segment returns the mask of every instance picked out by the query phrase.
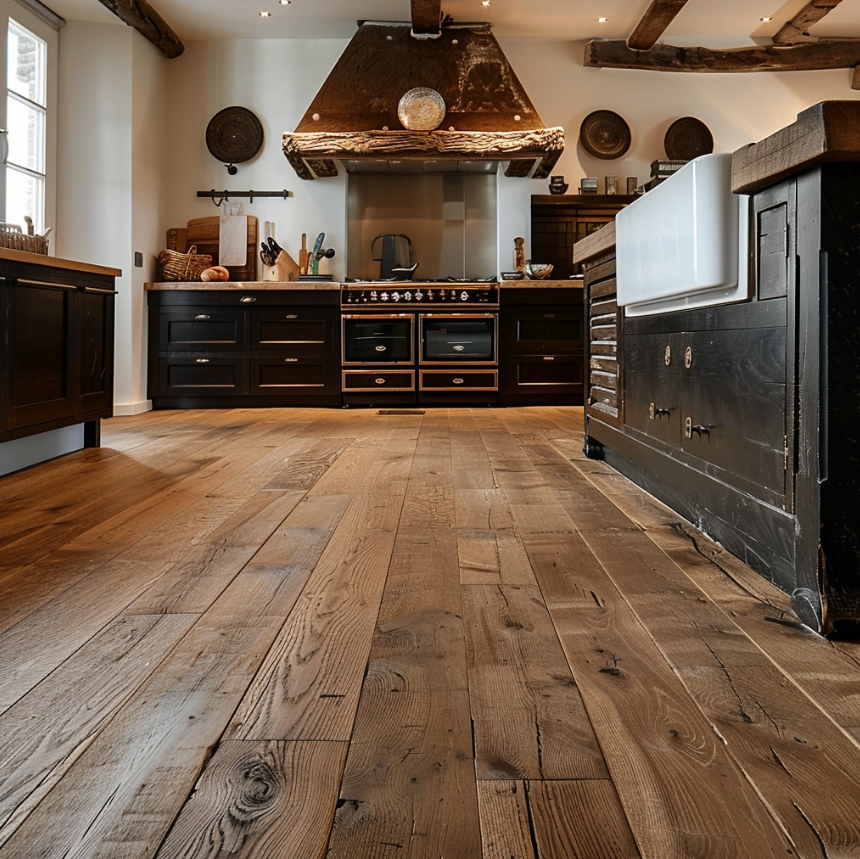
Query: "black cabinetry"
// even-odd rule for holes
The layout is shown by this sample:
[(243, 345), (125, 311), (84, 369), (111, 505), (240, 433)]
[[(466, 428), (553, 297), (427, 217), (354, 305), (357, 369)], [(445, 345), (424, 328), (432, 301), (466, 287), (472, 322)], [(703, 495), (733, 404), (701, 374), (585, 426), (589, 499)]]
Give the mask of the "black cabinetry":
[(113, 404), (114, 275), (60, 267), (56, 264), (43, 264), (0, 259), (0, 299), (4, 332), (0, 403), (0, 442), (79, 423), (85, 424), (85, 443), (90, 446), (98, 444), (100, 418), (111, 416)]
[(565, 288), (503, 287), (500, 291), (500, 335), (499, 400), (501, 405), (581, 405), (583, 401), (583, 314), (582, 289), (573, 286)]
[(149, 289), (149, 395), (155, 408), (220, 408), (242, 406), (317, 405), (323, 406), (340, 405), (340, 378), (339, 295), (337, 291), (203, 289), (177, 290)]

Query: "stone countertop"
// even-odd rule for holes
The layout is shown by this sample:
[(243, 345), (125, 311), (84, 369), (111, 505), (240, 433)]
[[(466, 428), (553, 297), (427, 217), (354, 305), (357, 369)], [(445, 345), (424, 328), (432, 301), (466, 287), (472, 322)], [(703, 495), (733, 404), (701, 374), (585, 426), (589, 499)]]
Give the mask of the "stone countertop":
[(121, 269), (55, 257), (23, 251), (4, 248), (0, 248), (0, 260), (5, 260), (67, 270), (106, 275), (113, 277), (122, 277)]

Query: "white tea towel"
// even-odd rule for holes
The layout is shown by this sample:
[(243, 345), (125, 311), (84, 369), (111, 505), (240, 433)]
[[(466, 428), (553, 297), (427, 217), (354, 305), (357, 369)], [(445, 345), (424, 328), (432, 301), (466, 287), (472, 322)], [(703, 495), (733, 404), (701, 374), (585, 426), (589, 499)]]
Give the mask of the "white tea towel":
[(219, 264), (225, 266), (244, 266), (247, 262), (248, 223), (247, 215), (241, 214), (242, 204), (231, 204), (224, 202), (221, 206), (219, 241)]

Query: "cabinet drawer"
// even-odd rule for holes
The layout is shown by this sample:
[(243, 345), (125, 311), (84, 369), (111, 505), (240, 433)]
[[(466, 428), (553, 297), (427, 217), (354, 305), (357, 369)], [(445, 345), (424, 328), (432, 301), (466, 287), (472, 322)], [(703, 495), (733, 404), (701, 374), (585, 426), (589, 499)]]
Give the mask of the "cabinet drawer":
[(501, 316), (502, 340), (506, 354), (525, 354), (554, 355), (582, 351), (583, 345), (583, 318), (582, 309), (566, 307), (538, 309), (528, 308), (503, 309)]
[(545, 355), (543, 356), (514, 356), (506, 360), (502, 376), (502, 386), (505, 391), (527, 393), (581, 393), (583, 381), (582, 358), (562, 355)]
[(389, 391), (402, 392), (415, 390), (415, 372), (411, 370), (384, 370), (368, 370), (342, 371), (342, 385), (344, 393), (363, 393), (379, 391)]
[(179, 310), (163, 311), (159, 314), (158, 349), (162, 352), (180, 351), (184, 352), (200, 350), (222, 352), (242, 349), (244, 340), (244, 318), (241, 310), (225, 311), (199, 307)]
[(227, 396), (244, 394), (245, 361), (242, 357), (224, 356), (202, 356), (200, 357), (174, 357), (158, 360), (159, 386), (159, 396)]
[(334, 344), (333, 319), (333, 311), (297, 308), (284, 308), (275, 310), (253, 311), (249, 313), (250, 325), (251, 350), (258, 351), (294, 347), (302, 352), (331, 350)]
[(498, 387), (498, 370), (458, 370), (419, 370), (419, 390), (424, 391), (496, 391)]
[(315, 394), (339, 392), (334, 364), (328, 358), (271, 356), (273, 357), (251, 357), (250, 362), (250, 395), (272, 396), (296, 394), (304, 392)]

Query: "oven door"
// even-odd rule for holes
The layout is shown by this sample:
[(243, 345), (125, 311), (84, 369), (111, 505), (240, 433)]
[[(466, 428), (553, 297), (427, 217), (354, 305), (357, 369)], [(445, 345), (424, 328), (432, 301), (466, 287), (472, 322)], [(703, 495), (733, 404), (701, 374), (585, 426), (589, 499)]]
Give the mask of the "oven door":
[(498, 315), (473, 313), (427, 313), (419, 315), (421, 350), (420, 363), (427, 365), (495, 364), (497, 360), (496, 352)]
[(343, 352), (343, 365), (384, 365), (414, 364), (414, 314), (344, 314), (342, 322)]

